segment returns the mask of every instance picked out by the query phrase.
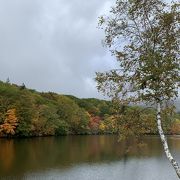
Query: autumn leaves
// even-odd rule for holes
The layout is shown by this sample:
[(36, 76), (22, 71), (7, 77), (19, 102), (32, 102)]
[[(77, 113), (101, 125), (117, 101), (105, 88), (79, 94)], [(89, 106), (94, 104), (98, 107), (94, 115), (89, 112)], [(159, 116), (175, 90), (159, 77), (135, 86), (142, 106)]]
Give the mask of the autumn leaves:
[(10, 109), (6, 112), (5, 117), (3, 124), (0, 125), (0, 135), (3, 136), (7, 136), (14, 135), (15, 133), (16, 128), (18, 124), (18, 120), (16, 116), (16, 109)]

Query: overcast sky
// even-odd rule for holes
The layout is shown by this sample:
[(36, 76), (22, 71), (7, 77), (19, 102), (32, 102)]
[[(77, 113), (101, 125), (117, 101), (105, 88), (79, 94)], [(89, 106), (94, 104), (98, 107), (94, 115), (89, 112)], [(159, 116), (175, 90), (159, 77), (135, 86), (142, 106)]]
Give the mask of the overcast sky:
[(110, 0), (90, 0), (92, 1), (79, 0), (0, 0), (0, 80), (4, 81), (9, 77), (11, 82), (19, 84), (25, 83), (26, 87), (42, 91), (52, 91), (63, 94), (71, 94), (80, 97), (103, 97), (96, 91), (96, 84), (93, 79), (96, 71), (103, 71), (111, 68), (115, 66), (113, 59), (108, 52), (108, 50), (102, 47), (101, 41), (103, 40), (104, 32), (97, 28), (98, 20), (99, 16), (109, 11), (111, 6), (114, 1)]
[(94, 79), (96, 71), (103, 71), (115, 67), (115, 61), (106, 48), (102, 48), (102, 42), (104, 35), (104, 31), (97, 28), (99, 16), (109, 12), (111, 6), (114, 4), (115, 0), (92, 0), (88, 1), (82, 0), (0, 0), (0, 80), (6, 81), (9, 76), (11, 83), (24, 84), (29, 88), (35, 89), (39, 91), (53, 91), (62, 94), (71, 94), (80, 97), (91, 97), (104, 98), (101, 94), (97, 92)]

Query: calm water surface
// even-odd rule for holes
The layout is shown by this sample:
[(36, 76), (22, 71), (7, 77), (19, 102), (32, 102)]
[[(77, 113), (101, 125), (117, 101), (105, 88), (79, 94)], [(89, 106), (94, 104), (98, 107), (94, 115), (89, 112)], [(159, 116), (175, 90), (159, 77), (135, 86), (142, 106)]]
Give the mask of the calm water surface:
[[(158, 137), (145, 137), (146, 147), (138, 147), (135, 143), (131, 142), (132, 146), (127, 151), (127, 142), (121, 143), (117, 143), (117, 136), (70, 136), (68, 137), (48, 137), (42, 138), (20, 139), (14, 139), (8, 140), (4, 139), (0, 139), (0, 179), (30, 180), (83, 180), (177, 180), (176, 174), (169, 163), (166, 159), (163, 152), (160, 141)], [(170, 148), (176, 159), (180, 162), (180, 137), (169, 137), (168, 140)]]

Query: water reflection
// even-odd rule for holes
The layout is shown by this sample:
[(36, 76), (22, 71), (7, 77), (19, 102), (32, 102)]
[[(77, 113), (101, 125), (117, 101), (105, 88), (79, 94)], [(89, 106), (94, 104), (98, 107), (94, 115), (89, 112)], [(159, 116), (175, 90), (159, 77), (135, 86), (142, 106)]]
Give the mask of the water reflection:
[[(10, 179), (17, 177), (17, 179), (70, 179), (79, 178), (83, 180), (90, 179), (90, 178), (95, 179), (99, 176), (99, 179), (107, 179), (108, 175), (108, 172), (112, 171), (116, 177), (113, 179), (128, 179), (127, 174), (132, 174), (134, 180), (138, 180), (142, 179), (145, 180), (145, 175), (141, 173), (147, 173), (147, 177), (156, 173), (157, 169), (165, 172), (166, 176), (163, 178), (176, 178), (173, 170), (164, 156), (159, 138), (155, 137), (146, 137), (144, 140), (147, 146), (141, 148), (131, 141), (131, 147), (128, 152), (127, 149), (126, 142), (118, 143), (116, 136), (69, 136), (65, 137), (49, 137), (43, 138), (21, 139), (5, 140), (7, 139), (0, 139), (0, 179), (4, 177), (10, 177)], [(180, 137), (170, 137), (168, 139), (170, 147), (177, 159), (180, 159)], [(164, 176), (156, 177), (159, 180)], [(86, 171), (87, 176), (83, 175)], [(162, 175), (160, 171), (158, 175)], [(97, 175), (101, 172), (101, 176)]]
[(0, 166), (1, 164), (0, 168), (1, 166), (0, 170), (1, 169), (3, 168), (4, 172), (8, 172), (6, 173), (10, 172), (13, 165), (14, 157), (15, 156), (14, 151), (14, 144), (13, 140), (6, 140), (8, 141), (3, 141), (5, 142), (1, 145), (0, 146), (0, 163), (1, 161)]

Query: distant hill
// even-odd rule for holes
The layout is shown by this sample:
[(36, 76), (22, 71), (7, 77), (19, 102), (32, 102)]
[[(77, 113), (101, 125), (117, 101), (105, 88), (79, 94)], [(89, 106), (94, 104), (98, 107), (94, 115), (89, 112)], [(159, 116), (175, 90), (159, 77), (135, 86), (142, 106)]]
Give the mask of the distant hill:
[[(71, 95), (60, 95), (56, 93), (50, 92), (38, 92), (35, 90), (27, 89), (24, 84), (20, 86), (15, 84), (11, 84), (8, 82), (4, 82), (0, 81), (0, 137), (6, 137), (21, 136), (25, 137), (34, 136), (66, 135), (69, 134), (91, 134), (112, 133), (116, 133), (121, 125), (121, 121), (119, 119), (117, 115), (121, 115), (121, 107), (115, 107), (113, 103), (110, 101), (101, 100), (93, 98), (81, 99)], [(148, 129), (143, 128), (145, 133), (156, 133), (156, 125), (153, 117), (154, 111), (152, 110), (143, 110), (141, 115), (143, 116), (143, 123)], [(180, 131), (177, 126), (173, 126), (172, 121), (166, 121), (165, 128), (167, 132), (171, 132), (172, 127), (174, 128), (174, 132)], [(133, 111), (133, 109), (137, 111), (139, 109), (140, 111), (143, 107), (127, 107), (131, 110), (126, 111), (127, 118)], [(180, 115), (176, 115), (175, 120), (180, 119)]]
[(21, 136), (37, 136), (54, 135), (77, 134), (86, 134), (99, 133), (99, 126), (101, 121), (106, 117), (112, 115), (111, 103), (107, 101), (95, 99), (80, 99), (76, 97), (72, 96), (65, 95), (61, 95), (51, 92), (43, 93), (45, 92), (38, 92), (34, 90), (27, 89), (23, 83), (22, 87), (15, 84), (5, 83), (0, 80), (0, 136), (7, 136), (5, 135), (14, 136), (12, 135)]

